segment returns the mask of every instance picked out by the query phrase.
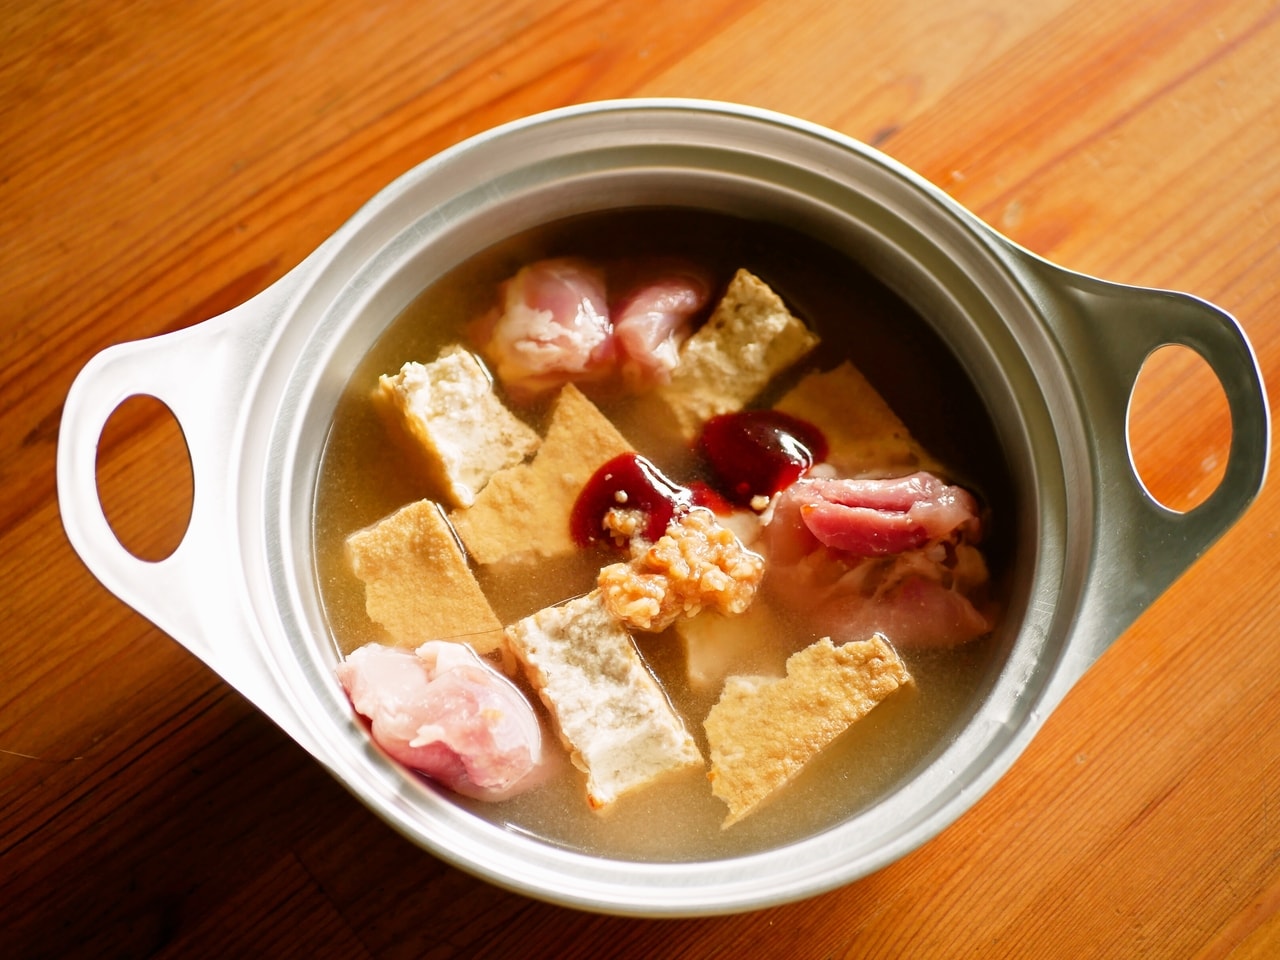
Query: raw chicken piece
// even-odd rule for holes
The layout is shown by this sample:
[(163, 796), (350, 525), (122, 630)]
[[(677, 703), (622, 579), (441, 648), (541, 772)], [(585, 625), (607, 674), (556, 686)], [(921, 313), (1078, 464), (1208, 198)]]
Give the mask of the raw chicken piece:
[(712, 288), (711, 276), (696, 266), (678, 260), (662, 258), (612, 268), (610, 275), (610, 302), (621, 372), (626, 383), (634, 389), (668, 382), (679, 360), (679, 348), (692, 332), (695, 318), (708, 304)]
[(603, 271), (579, 258), (559, 258), (539, 261), (525, 267), (503, 284), (498, 310), (482, 319), (473, 332), (500, 382), (518, 398), (528, 398), (570, 382), (597, 379), (609, 374), (615, 366), (613, 328), (609, 318)]
[(798, 480), (779, 496), (763, 541), (770, 566), (763, 588), (785, 606), (805, 616), (814, 631), (840, 640), (861, 639), (881, 631), (900, 649), (955, 646), (990, 632), (994, 622), (985, 607), (989, 575), (982, 554), (974, 544), (981, 538), (981, 522), (972, 495), (927, 473), (889, 480)]
[(485, 800), (504, 799), (534, 784), (529, 774), (541, 763), (541, 728), (530, 704), (511, 682), (463, 644), (432, 640), (413, 651), (371, 643), (352, 652), (337, 668), (337, 676), (357, 712), (371, 721), (373, 740), (393, 758), (461, 794)]
[(632, 390), (666, 383), (679, 360), (679, 348), (692, 331), (695, 318), (706, 307), (712, 291), (712, 278), (698, 267), (676, 259), (655, 258), (611, 264), (606, 270), (580, 258), (566, 257), (538, 261), (523, 268), (501, 286), (499, 306), (476, 322), (471, 335), (492, 366), (497, 379), (519, 399), (528, 399), (566, 384), (599, 381), (621, 374), (623, 384)]
[(800, 515), (806, 528), (826, 547), (861, 556), (881, 556), (918, 548), (929, 542), (978, 532), (980, 527), (976, 502), (970, 493), (962, 488), (948, 485), (932, 474), (916, 473), (899, 479), (883, 480), (805, 480), (801, 489), (791, 497), (800, 501)]
[(949, 568), (944, 560), (930, 560), (924, 551), (912, 551), (889, 558), (865, 558), (848, 560), (834, 556), (823, 547), (828, 573), (839, 572), (839, 576), (814, 594), (819, 598), (809, 611), (815, 632), (848, 639), (884, 633), (902, 650), (953, 647), (986, 635), (995, 625), (983, 602), (987, 584), (987, 571), (976, 548), (964, 544), (959, 550), (970, 553), (976, 562), (966, 560), (958, 571)]

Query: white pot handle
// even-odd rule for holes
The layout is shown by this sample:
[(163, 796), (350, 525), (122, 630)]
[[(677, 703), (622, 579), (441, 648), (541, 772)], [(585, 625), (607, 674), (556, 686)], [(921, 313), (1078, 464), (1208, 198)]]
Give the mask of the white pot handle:
[[(215, 318), (169, 334), (111, 346), (93, 357), (78, 374), (65, 401), (58, 440), (57, 481), (60, 512), (68, 539), (87, 567), (107, 588), (179, 642), (288, 729), (288, 718), (281, 715), (279, 694), (255, 644), (255, 630), (243, 608), (235, 508), (237, 448), (244, 399), (267, 342), (301, 280), (301, 266), (251, 300)], [(150, 562), (133, 556), (117, 539), (105, 516), (96, 485), (97, 446), (106, 421), (123, 401), (138, 394), (153, 397), (165, 404), (181, 427), (191, 461), (193, 492), (190, 523), (177, 549), (165, 559)]]

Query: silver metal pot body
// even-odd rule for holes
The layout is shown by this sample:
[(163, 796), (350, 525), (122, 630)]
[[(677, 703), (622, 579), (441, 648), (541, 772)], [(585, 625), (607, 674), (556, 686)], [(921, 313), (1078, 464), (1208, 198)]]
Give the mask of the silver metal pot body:
[[(543, 114), (482, 134), (421, 164), (382, 191), (296, 269), (254, 299), (223, 315), (164, 337), (113, 346), (89, 362), (68, 394), (59, 443), (58, 484), (64, 524), (73, 545), (103, 584), (196, 654), (273, 719), (389, 824), (439, 857), (499, 885), (561, 904), (611, 913), (659, 916), (723, 913), (779, 904), (845, 884), (902, 857), (949, 825), (1007, 770), (1066, 691), (1121, 631), (1238, 517), (1262, 486), (1269, 446), (1269, 416), (1255, 358), (1239, 326), (1219, 309), (1186, 295), (1113, 285), (1059, 269), (1007, 241), (916, 174), (871, 148), (814, 125), (754, 109), (706, 102), (637, 100), (592, 104)], [(966, 372), (991, 415), (1017, 490), (1015, 559), (998, 671), (958, 734), (891, 795), (818, 837), (747, 857), (664, 865), (610, 860), (560, 849), (483, 821), (429, 789), (373, 749), (333, 676), (338, 656), (321, 611), (312, 557), (313, 502), (319, 459), (338, 397), (360, 358), (389, 323), (435, 278), (483, 248), (528, 228), (573, 214), (649, 205), (696, 207), (797, 226), (869, 268), (934, 327)], [(1185, 344), (1203, 355), (1220, 379), (1229, 403), (1234, 431), (1224, 480), (1206, 503), (1186, 514), (1170, 512), (1146, 494), (1132, 467), (1126, 435), (1127, 409), (1137, 371), (1151, 351), (1167, 343)], [(134, 393), (159, 397), (179, 420), (190, 451), (196, 491), (189, 529), (174, 555), (158, 563), (141, 562), (122, 549), (104, 518), (95, 487), (95, 449), (105, 419)]]

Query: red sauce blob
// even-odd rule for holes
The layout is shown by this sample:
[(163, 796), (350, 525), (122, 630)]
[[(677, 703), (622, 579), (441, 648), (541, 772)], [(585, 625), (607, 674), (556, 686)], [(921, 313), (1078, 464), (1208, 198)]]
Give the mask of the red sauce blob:
[(688, 488), (692, 497), (693, 506), (703, 507), (710, 510), (717, 515), (724, 516), (733, 512), (734, 506), (717, 490), (702, 480), (696, 480), (689, 483)]
[(655, 541), (663, 535), (675, 514), (688, 508), (694, 501), (691, 491), (668, 479), (648, 460), (634, 453), (627, 453), (614, 458), (601, 466), (587, 483), (575, 502), (570, 521), (571, 537), (579, 546), (587, 546), (601, 541), (612, 542), (603, 525), (605, 515), (610, 509), (619, 508), (641, 511), (645, 517), (641, 536), (650, 541)]
[(815, 463), (825, 459), (828, 449), (825, 437), (817, 427), (801, 419), (776, 410), (749, 410), (712, 417), (704, 426), (698, 445), (718, 481), (717, 486), (727, 499), (739, 505), (748, 505), (756, 495), (772, 496), (796, 480)]

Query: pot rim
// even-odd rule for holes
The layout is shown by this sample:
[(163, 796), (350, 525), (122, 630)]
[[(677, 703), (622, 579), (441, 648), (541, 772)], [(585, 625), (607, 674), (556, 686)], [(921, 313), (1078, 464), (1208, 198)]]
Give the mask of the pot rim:
[[(814, 894), (880, 868), (926, 840), (960, 814), (998, 777), (1030, 738), (1044, 712), (1031, 711), (1029, 702), (1052, 696), (1051, 676), (1023, 638), (1011, 640), (1008, 661), (1022, 666), (1003, 673), (963, 732), (910, 781), (870, 808), (817, 835), (781, 848), (721, 860), (659, 864), (609, 859), (565, 850), (481, 822), (446, 799), (418, 796), (405, 803), (401, 769), (375, 755), (373, 764), (390, 766), (388, 789), (368, 791), (369, 744), (363, 733), (331, 746), (330, 757), (340, 777), (400, 832), (492, 882), (580, 908), (668, 915), (754, 908)], [(832, 144), (828, 132), (765, 115), (710, 106), (626, 103), (559, 111), (515, 123), (463, 144), (404, 177), (373, 201), (370, 218), (393, 207), (425, 181), (446, 174), (453, 163), (484, 170), (494, 153), (536, 155), (555, 134), (550, 158), (514, 164), (515, 177), (534, 180), (529, 167), (550, 164), (572, 151), (603, 152), (592, 131), (611, 130), (618, 117), (634, 121), (641, 110), (656, 119), (628, 132), (663, 155), (663, 162), (649, 161), (663, 178), (675, 164), (660, 131), (675, 108), (681, 117), (729, 116), (750, 123), (713, 148), (717, 164), (759, 135), (758, 124)], [(326, 372), (340, 348), (342, 324), (366, 312), (391, 275), (406, 269), (420, 246), (443, 241), (452, 213), (434, 208), (432, 229), (424, 228), (404, 250), (395, 249), (395, 238), (357, 268), (340, 296), (320, 323), (332, 318), (333, 328), (311, 337), (315, 353), (300, 364)], [(947, 206), (936, 210), (1006, 284), (1006, 296), (1031, 304), (1001, 262), (979, 243), (971, 222)], [(281, 494), (298, 487), (285, 478), (313, 472), (310, 455), (300, 464), (293, 457), (311, 446), (289, 431), (280, 431)], [(280, 510), (279, 545), (297, 544), (300, 526), (312, 516), (309, 495), (293, 510)], [(355, 726), (349, 706), (330, 678), (326, 720)], [(1041, 591), (1057, 589), (1056, 561), (1042, 548), (1035, 551)], [(308, 715), (305, 698), (335, 663), (324, 661), (295, 691), (299, 715)], [(906, 169), (859, 150), (859, 155), (917, 190), (919, 179)], [(285, 595), (296, 616), (308, 606), (297, 585), (279, 577), (277, 603)], [(298, 410), (311, 407), (325, 373), (319, 373), (299, 391)], [(608, 178), (607, 159), (595, 170), (574, 169), (574, 186), (580, 188), (596, 174)], [(282, 571), (306, 566), (306, 558), (286, 554), (271, 567)], [(643, 176), (646, 160), (633, 156), (627, 143), (628, 177)], [(300, 620), (295, 635), (310, 636), (321, 624)], [(699, 150), (685, 139), (679, 149), (696, 155)], [(752, 172), (762, 164), (758, 151), (749, 158)], [(303, 660), (307, 651), (294, 649), (294, 660)], [(1038, 682), (1028, 698), (1029, 682), (1038, 674)], [(422, 824), (422, 804), (431, 823)], [(539, 141), (530, 149), (527, 134)]]

